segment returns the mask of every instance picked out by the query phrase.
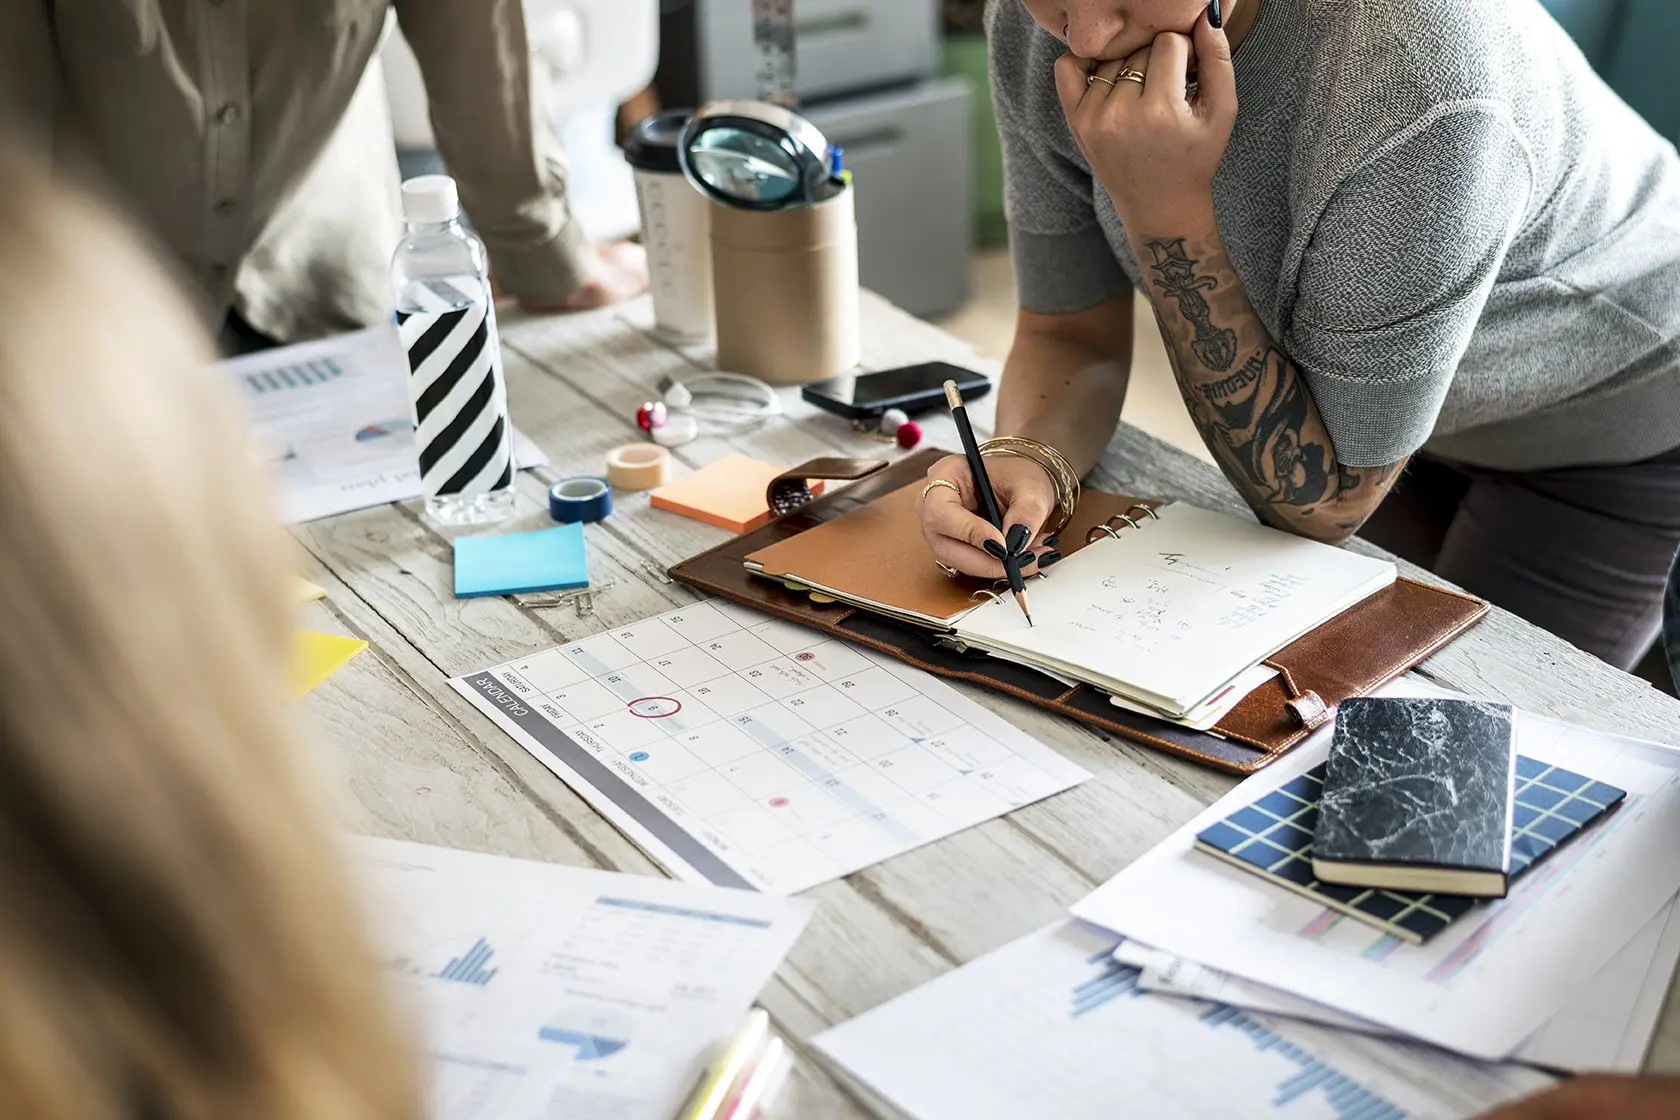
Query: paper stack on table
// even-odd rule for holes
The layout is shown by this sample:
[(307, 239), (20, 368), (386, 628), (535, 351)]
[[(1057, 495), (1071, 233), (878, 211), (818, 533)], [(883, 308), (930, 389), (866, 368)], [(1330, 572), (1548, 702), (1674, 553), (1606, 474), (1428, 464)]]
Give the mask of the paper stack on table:
[[(1674, 902), (1668, 905), (1558, 1012), (1513, 1054), (1514, 1061), (1560, 1071), (1636, 1073), (1642, 1066), (1673, 974), (1680, 961), (1680, 926)], [(1400, 1037), (1373, 1023), (1251, 981), (1247, 981), (1126, 941), (1116, 952), (1116, 960), (1140, 969), (1139, 989), (1225, 1004), (1377, 1036)]]
[(1517, 1065), (1480, 1065), (1432, 1049), (1141, 992), (1137, 970), (1114, 961), (1118, 937), (1072, 920), (1036, 933), (815, 1038), (817, 1050), (916, 1120), (1013, 1120), (1051, 1116), (1059, 1120), (1112, 1120), (1116, 1117), (1259, 1117), (1387, 1119), (1465, 1117), (1547, 1087), (1552, 1079)]
[[(814, 1044), (848, 1074), (917, 1120), (983, 1120), (1030, 1115), (1100, 1120), (1116, 1115), (1255, 1117), (1468, 1117), (1551, 1084), (1547, 1071), (1638, 1070), (1680, 956), (1680, 858), (1680, 752), (1570, 727), (1516, 713), (1519, 753), (1627, 790), (1627, 801), (1516, 881), (1508, 898), (1480, 904), (1423, 945), (1410, 944), (1192, 847), (1197, 834), (1325, 761), (1331, 728), (1233, 791), (1072, 909), (1076, 919), (1032, 935), (817, 1037)], [(1418, 680), (1391, 684), (1378, 695), (1446, 696)]]
[(807, 902), (653, 878), (501, 858), (388, 840), (356, 839), (352, 850), (376, 917), (374, 928), (386, 975), (422, 1028), (430, 1077), (431, 1114), (438, 1120), (536, 1120), (548, 1117), (612, 1117), (616, 1120), (669, 1120), (794, 943), (814, 910)]
[[(1676, 947), (1664, 919), (1680, 886), (1680, 754), (1659, 747), (1557, 724), (1518, 712), (1518, 752), (1628, 790), (1626, 803), (1514, 883), (1509, 897), (1479, 905), (1424, 945), (1408, 944), (1192, 848), (1196, 833), (1324, 761), (1329, 728), (1284, 760), (1251, 779), (1072, 909), (1074, 914), (1128, 938), (1127, 959), (1147, 963), (1153, 986), (1218, 994), (1218, 998), (1350, 1026), (1350, 1018), (1371, 1029), (1422, 1040), (1481, 1060), (1521, 1059), (1572, 1068), (1626, 1068), (1633, 1047), (1618, 1028), (1612, 1040), (1585, 1053), (1560, 1053), (1553, 1043), (1584, 1015), (1604, 1016), (1606, 990), (1623, 992), (1611, 1015), (1623, 1026), (1641, 1014), (1641, 999), (1624, 979), (1633, 974), (1662, 989), (1674, 968)], [(1381, 695), (1444, 695), (1419, 682), (1403, 681), (1384, 689)], [(1173, 968), (1178, 959), (1202, 966), (1194, 972)]]

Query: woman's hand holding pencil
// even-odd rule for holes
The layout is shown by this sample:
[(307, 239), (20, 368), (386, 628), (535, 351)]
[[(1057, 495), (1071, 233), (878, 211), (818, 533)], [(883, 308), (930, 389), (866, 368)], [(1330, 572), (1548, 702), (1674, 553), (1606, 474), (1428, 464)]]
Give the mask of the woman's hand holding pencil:
[(1061, 559), (1052, 540), (1042, 539), (1042, 528), (1056, 502), (1056, 489), (1046, 469), (1029, 460), (1009, 456), (984, 461), (956, 385), (947, 383), (945, 392), (966, 454), (943, 459), (929, 471), (929, 482), (923, 493), (921, 510), (924, 535), (937, 562), (948, 570), (991, 579), (1007, 579), (1028, 623), (1032, 622), (1023, 580)]

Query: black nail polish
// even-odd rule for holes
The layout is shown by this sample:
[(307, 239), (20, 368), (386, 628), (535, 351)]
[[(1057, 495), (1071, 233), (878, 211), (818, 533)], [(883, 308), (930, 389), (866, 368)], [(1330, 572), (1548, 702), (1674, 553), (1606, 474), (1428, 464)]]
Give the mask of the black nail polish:
[(1048, 549), (1056, 549), (1059, 545), (1059, 532), (1046, 537), (1042, 543)]
[(1009, 552), (1002, 543), (994, 540), (989, 540), (984, 543), (983, 547), (985, 551), (1001, 562), (1007, 559)]
[(1040, 570), (1046, 569), (1061, 561), (1063, 558), (1062, 554), (1053, 550), (1044, 553), (1039, 557), (1038, 565)]
[(1033, 565), (1036, 559), (1035, 554), (1029, 550), (1019, 554), (1018, 559), (1019, 568), (1025, 569)]
[(1027, 525), (1018, 524), (1013, 526), (1008, 530), (1006, 538), (1009, 553), (1019, 553), (1031, 539), (1032, 531)]
[(1210, 0), (1208, 8), (1208, 13), (1210, 25), (1216, 29), (1222, 28), (1223, 22), (1223, 17), (1221, 0)]

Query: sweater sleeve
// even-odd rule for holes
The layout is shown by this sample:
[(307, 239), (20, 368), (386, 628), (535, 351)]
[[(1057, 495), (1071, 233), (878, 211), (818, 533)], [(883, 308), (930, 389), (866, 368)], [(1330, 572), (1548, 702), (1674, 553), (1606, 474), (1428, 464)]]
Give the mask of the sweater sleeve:
[(518, 0), (397, 0), (398, 19), (418, 61), (428, 96), (432, 123), (441, 156), (459, 183), (462, 204), (486, 245), (498, 279), (508, 291), (529, 303), (548, 304), (565, 298), (588, 281), (593, 261), (589, 239), (569, 207), (563, 158), (543, 108), (527, 41), (523, 9)]
[(1476, 103), (1445, 108), (1390, 141), (1340, 183), (1314, 228), (1299, 272), (1294, 309), (1280, 343), (1303, 371), (1341, 462), (1350, 466), (1386, 466), (1416, 452), (1429, 440), (1443, 402), (1531, 202), (1534, 177), (1529, 153), (1501, 108)]

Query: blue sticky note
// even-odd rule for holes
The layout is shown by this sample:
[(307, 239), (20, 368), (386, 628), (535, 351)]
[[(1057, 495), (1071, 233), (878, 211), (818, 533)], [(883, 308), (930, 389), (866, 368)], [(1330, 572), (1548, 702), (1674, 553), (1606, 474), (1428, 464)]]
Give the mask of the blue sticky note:
[(526, 533), (462, 537), (455, 540), (455, 595), (460, 598), (580, 589), (588, 586), (587, 559), (582, 524), (570, 524)]

